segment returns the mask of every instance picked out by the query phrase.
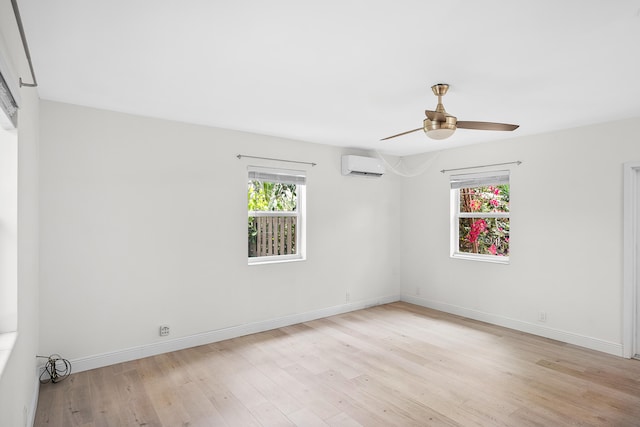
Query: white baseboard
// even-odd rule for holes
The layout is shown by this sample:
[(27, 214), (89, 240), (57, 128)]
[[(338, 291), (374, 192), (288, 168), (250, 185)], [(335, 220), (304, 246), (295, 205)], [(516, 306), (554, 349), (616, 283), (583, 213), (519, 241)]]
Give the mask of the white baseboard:
[(406, 295), (402, 295), (400, 300), (410, 303), (444, 312), (449, 313), (524, 332), (599, 351), (621, 357), (623, 357), (623, 344), (610, 342), (595, 338), (581, 335), (556, 329), (488, 313), (414, 296)]
[(42, 371), (42, 369), (39, 365), (36, 369), (36, 372), (34, 384), (34, 388), (32, 394), (32, 398), (30, 403), (30, 407), (24, 409), (27, 409), (26, 417), (25, 421), (27, 426), (33, 427), (35, 420), (36, 413), (38, 402), (39, 397), (40, 381), (40, 374)]
[(399, 301), (400, 295), (387, 296), (349, 303), (298, 314), (216, 330), (146, 345), (71, 360), (72, 370), (75, 373), (151, 356), (184, 349), (269, 330), (331, 316), (383, 304)]
[[(602, 340), (488, 313), (408, 295), (392, 295), (389, 296), (354, 302), (298, 314), (216, 330), (146, 345), (71, 360), (73, 372), (80, 372), (155, 355), (202, 345), (287, 326), (392, 302), (402, 301), (469, 318), (552, 339), (618, 356), (623, 357), (623, 349), (621, 344), (609, 342)], [(35, 407), (37, 403), (37, 393), (34, 397), (34, 404), (31, 417), (35, 416)]]

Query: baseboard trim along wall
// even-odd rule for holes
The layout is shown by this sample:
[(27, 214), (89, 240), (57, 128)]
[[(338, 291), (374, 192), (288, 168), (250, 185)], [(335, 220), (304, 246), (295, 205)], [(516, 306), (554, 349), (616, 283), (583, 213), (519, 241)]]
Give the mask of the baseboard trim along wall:
[(407, 295), (394, 295), (349, 303), (303, 313), (221, 329), (146, 345), (71, 360), (73, 372), (79, 372), (111, 365), (169, 352), (207, 344), (322, 318), (383, 304), (401, 301), (485, 322), (587, 348), (618, 356), (623, 357), (622, 344), (610, 342), (501, 316), (413, 296)]
[(623, 349), (622, 344), (610, 342), (591, 337), (581, 335), (556, 329), (509, 318), (435, 301), (415, 296), (405, 295), (401, 295), (401, 301), (468, 318), (492, 324), (543, 337), (552, 339), (621, 357), (623, 357)]
[(393, 295), (359, 301), (269, 320), (240, 325), (160, 342), (71, 360), (72, 372), (76, 373), (160, 354), (212, 343), (251, 334), (265, 331), (344, 313), (399, 301), (401, 295)]
[(26, 407), (24, 408), (25, 412), (25, 426), (32, 426), (34, 425), (39, 396), (40, 382), (40, 375), (43, 369), (42, 367), (38, 366), (36, 369), (36, 373), (33, 392), (32, 397), (29, 408)]

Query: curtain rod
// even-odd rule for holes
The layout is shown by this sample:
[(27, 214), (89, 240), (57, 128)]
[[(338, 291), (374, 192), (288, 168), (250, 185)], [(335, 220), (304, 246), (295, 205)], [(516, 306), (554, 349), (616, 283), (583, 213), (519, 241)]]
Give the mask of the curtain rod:
[(445, 172), (462, 170), (479, 168), (483, 167), (500, 166), (504, 165), (515, 164), (519, 166), (523, 162), (518, 160), (518, 161), (499, 163), (483, 165), (474, 166), (457, 168), (448, 169), (444, 169), (440, 171), (440, 172), (444, 174)]
[(244, 158), (242, 157), (249, 158), (267, 160), (275, 161), (292, 163), (303, 164), (311, 165), (312, 167), (317, 165), (317, 163), (301, 161), (290, 160), (273, 158), (254, 156), (238, 154), (236, 157), (239, 159)]
[(21, 17), (17, 3), (17, 0), (11, 0), (12, 6), (13, 6), (14, 14), (21, 38), (23, 46), (24, 51), (27, 59), (30, 70), (33, 83), (23, 83), (21, 76), (19, 79), (19, 83), (20, 87), (26, 86), (27, 87), (38, 87), (33, 67), (32, 61), (25, 34), (24, 29), (22, 22)]

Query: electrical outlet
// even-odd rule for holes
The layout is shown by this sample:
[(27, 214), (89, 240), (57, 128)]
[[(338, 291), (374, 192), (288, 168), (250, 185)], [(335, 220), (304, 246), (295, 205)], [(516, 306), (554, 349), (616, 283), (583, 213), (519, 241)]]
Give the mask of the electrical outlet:
[(347, 291), (345, 295), (345, 302), (348, 302), (346, 303), (350, 302), (350, 292)]
[(159, 328), (159, 335), (162, 336), (168, 336), (170, 333), (170, 326), (168, 325), (161, 325)]
[(421, 294), (421, 292), (420, 287), (416, 287), (416, 288), (415, 292), (416, 296), (420, 296)]
[(547, 318), (547, 316), (546, 312), (542, 311), (541, 310), (538, 314), (538, 321), (542, 322), (546, 322)]

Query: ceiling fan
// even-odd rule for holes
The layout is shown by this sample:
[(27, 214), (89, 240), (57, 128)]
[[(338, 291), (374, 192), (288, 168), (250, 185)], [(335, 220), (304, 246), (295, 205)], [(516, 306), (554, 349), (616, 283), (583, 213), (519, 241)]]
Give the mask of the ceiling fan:
[(433, 92), (438, 98), (438, 103), (435, 111), (425, 110), (426, 119), (425, 117), (422, 127), (407, 131), (381, 139), (381, 141), (387, 140), (421, 130), (424, 130), (427, 136), (433, 139), (440, 140), (448, 138), (454, 133), (457, 128), (478, 130), (511, 131), (517, 129), (519, 125), (508, 124), (488, 122), (470, 121), (458, 121), (457, 118), (447, 113), (442, 103), (442, 98), (447, 92), (449, 88), (449, 84), (436, 84), (431, 87)]

